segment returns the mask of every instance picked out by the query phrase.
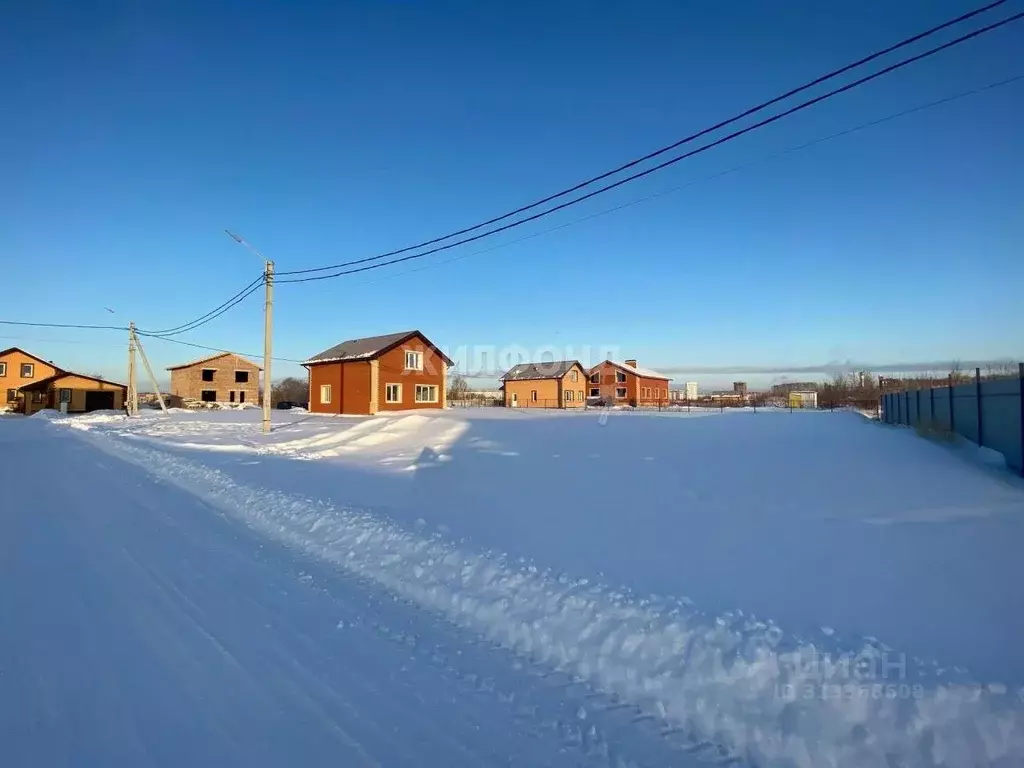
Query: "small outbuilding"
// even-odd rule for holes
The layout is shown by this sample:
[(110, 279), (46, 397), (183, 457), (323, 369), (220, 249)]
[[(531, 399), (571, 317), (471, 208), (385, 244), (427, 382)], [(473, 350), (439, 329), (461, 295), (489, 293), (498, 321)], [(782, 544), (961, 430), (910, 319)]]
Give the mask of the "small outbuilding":
[(119, 410), (123, 408), (126, 396), (127, 386), (91, 376), (69, 372), (60, 371), (50, 377), (22, 386), (20, 390), (24, 395), (24, 412), (29, 415), (45, 409), (60, 410), (67, 413), (81, 413), (99, 410)]

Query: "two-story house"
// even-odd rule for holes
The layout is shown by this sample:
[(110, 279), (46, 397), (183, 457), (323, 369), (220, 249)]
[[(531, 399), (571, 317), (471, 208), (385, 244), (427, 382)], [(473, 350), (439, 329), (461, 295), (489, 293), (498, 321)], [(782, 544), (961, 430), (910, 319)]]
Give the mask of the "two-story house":
[[(24, 413), (26, 394), (20, 391), (22, 387), (53, 376), (61, 370), (51, 362), (42, 359), (17, 347), (11, 347), (0, 352), (0, 410), (6, 409)], [(38, 398), (41, 404), (42, 393), (34, 393), (27, 396)]]
[(224, 352), (167, 368), (171, 375), (171, 394), (180, 398), (212, 403), (243, 404), (250, 403), (258, 406), (261, 366), (237, 354)]
[(587, 372), (577, 360), (534, 363), (519, 363), (502, 376), (502, 388), (506, 407), (574, 408), (586, 405)]
[(347, 340), (314, 356), (303, 363), (309, 373), (309, 411), (316, 413), (343, 414), (374, 414), (382, 411), (445, 408), (447, 369), (453, 362), (418, 330), (378, 336)]
[(650, 369), (640, 368), (634, 358), (620, 363), (615, 361), (607, 360), (591, 368), (588, 375), (588, 399), (600, 399), (603, 403), (629, 405), (653, 405), (667, 402), (670, 378)]

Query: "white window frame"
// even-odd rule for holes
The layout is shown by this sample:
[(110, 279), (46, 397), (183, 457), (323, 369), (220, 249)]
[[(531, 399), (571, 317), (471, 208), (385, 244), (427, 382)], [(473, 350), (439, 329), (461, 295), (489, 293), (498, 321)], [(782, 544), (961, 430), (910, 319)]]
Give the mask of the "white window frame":
[(574, 402), (574, 391), (570, 389), (566, 389), (568, 390), (564, 390), (563, 394), (565, 402)]
[(577, 390), (577, 401), (583, 403), (581, 402), (585, 402), (585, 391), (583, 390)]
[(0, 360), (0, 377), (7, 377), (7, 363)]
[(574, 369), (570, 371), (569, 381), (573, 383), (578, 382), (578, 371)]
[[(627, 396), (627, 387), (617, 387), (615, 391), (615, 397), (618, 399), (625, 399)], [(619, 394), (621, 391), (621, 395)]]
[[(405, 356), (405, 370), (410, 370), (423, 371), (423, 351), (408, 349), (404, 350)], [(410, 360), (412, 360), (412, 364), (410, 364)]]
[(600, 389), (595, 387), (594, 388), (590, 388), (589, 393), (590, 391), (590, 397), (600, 397)]
[[(414, 393), (416, 403), (437, 403), (438, 401), (439, 388), (437, 385), (417, 384)], [(426, 390), (432, 395), (428, 398), (421, 397), (421, 390)]]
[(322, 384), (320, 387), (320, 403), (326, 405), (332, 403), (332, 384)]
[(531, 393), (531, 402), (537, 402), (538, 400), (538, 391), (536, 390), (532, 390)]
[(626, 376), (625, 372), (621, 371), (616, 371), (616, 383), (626, 383)]
[[(385, 402), (390, 404), (403, 403), (403, 388), (401, 383), (386, 383), (385, 388)], [(391, 398), (391, 388), (397, 388), (397, 398)]]
[[(34, 363), (21, 363), (19, 367), (19, 372), (20, 378), (34, 378), (35, 374), (35, 367)], [(27, 368), (29, 372), (27, 374), (23, 372)]]

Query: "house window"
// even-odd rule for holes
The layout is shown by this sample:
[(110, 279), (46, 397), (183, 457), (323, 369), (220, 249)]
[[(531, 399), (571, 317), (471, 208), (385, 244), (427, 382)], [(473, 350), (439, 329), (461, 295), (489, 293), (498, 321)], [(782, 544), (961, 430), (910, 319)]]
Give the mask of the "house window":
[(246, 394), (244, 390), (240, 391), (239, 391), (238, 395), (240, 404), (241, 403), (245, 403), (246, 399)]
[(564, 394), (564, 398), (566, 402), (572, 402), (574, 399), (574, 394), (572, 390), (565, 390)]
[(616, 383), (626, 383), (626, 374), (621, 371), (616, 371)]
[(217, 402), (217, 392), (214, 390), (201, 390), (201, 402)]
[(332, 388), (330, 384), (325, 384), (320, 386), (320, 402), (323, 404), (330, 404), (332, 396)]
[(17, 389), (6, 389), (6, 398), (8, 403), (16, 402), (18, 398), (18, 394)]
[(0, 362), (0, 377), (6, 377), (7, 373), (7, 362)]
[(598, 388), (592, 388), (588, 391), (590, 392), (590, 397), (599, 397), (600, 395), (600, 389)]
[(585, 398), (584, 397), (584, 392), (583, 390), (579, 390), (578, 392), (577, 390), (577, 398), (579, 402), (583, 402)]
[(596, 372), (591, 374), (589, 378), (590, 382), (596, 384), (600, 384), (600, 372)]
[(627, 391), (625, 387), (618, 387), (615, 391), (615, 397), (617, 398), (624, 399), (627, 395)]
[(536, 402), (537, 402), (538, 398), (538, 391), (534, 390), (532, 391), (531, 392), (531, 401)]
[(234, 403), (236, 394), (235, 391), (231, 390), (233, 391), (229, 391), (229, 402)]
[(234, 371), (234, 377), (235, 383), (249, 383), (249, 371)]
[(410, 350), (405, 350), (405, 370), (423, 370), (423, 357), (421, 352)]
[(201, 380), (204, 382), (213, 382), (214, 380), (215, 369), (204, 368), (201, 372)]
[(71, 403), (72, 390), (69, 388), (61, 388), (59, 391), (59, 403)]
[(386, 384), (386, 394), (385, 401), (388, 403), (402, 403), (402, 384)]
[(416, 385), (415, 396), (416, 402), (425, 403), (437, 403), (438, 387), (435, 385)]
[(44, 401), (45, 392), (38, 390), (32, 392), (32, 403), (37, 404), (42, 404)]
[(578, 373), (575, 369), (570, 372), (570, 374), (569, 378), (571, 382), (576, 383), (578, 380)]
[(21, 378), (34, 378), (34, 364), (30, 363), (23, 363), (20, 367), (20, 374)]

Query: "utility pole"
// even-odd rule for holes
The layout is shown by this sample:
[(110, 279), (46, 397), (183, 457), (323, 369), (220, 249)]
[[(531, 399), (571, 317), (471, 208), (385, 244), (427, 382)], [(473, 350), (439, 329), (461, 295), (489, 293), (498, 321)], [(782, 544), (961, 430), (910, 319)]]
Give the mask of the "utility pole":
[(269, 434), (271, 430), (271, 373), (273, 302), (274, 262), (266, 258), (255, 248), (240, 236), (226, 229), (226, 234), (258, 256), (264, 263), (265, 302), (264, 325), (264, 354), (263, 377), (262, 430), (263, 434)]
[[(155, 394), (162, 410), (166, 415), (167, 407), (159, 388), (157, 381), (142, 344), (134, 332), (134, 324), (131, 329), (135, 344), (140, 354), (143, 363), (154, 389)], [(137, 400), (136, 402), (136, 412), (137, 410)]]
[(136, 354), (136, 341), (135, 326), (134, 322), (130, 322), (128, 328), (129, 332), (128, 349), (128, 384), (126, 410), (129, 416), (138, 416), (138, 397), (136, 375), (135, 352)]
[(274, 262), (270, 260), (265, 260), (265, 307), (264, 330), (264, 373), (263, 410), (262, 430), (263, 434), (269, 434), (271, 430), (271, 396), (272, 334), (273, 292)]

